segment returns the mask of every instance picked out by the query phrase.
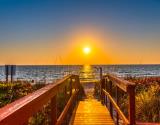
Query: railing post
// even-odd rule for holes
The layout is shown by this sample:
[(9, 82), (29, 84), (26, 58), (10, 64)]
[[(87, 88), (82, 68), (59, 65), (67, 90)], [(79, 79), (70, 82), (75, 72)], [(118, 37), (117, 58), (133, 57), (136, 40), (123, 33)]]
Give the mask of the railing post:
[(79, 76), (76, 76), (75, 81), (75, 87), (77, 91), (80, 87), (80, 85)]
[[(105, 89), (107, 92), (107, 83), (108, 83), (107, 79), (105, 79)], [(107, 101), (107, 96), (106, 94), (105, 103), (107, 107), (108, 99)]]
[(8, 65), (5, 65), (5, 71), (6, 79), (6, 83), (8, 83), (8, 73), (9, 75), (8, 71), (8, 67), (9, 69)]
[(13, 83), (13, 66), (11, 66), (11, 83)]
[[(112, 81), (109, 81), (109, 92), (112, 97)], [(110, 112), (112, 119), (113, 117), (113, 107), (111, 101), (110, 102)]]
[(129, 119), (130, 125), (135, 125), (135, 86), (131, 85), (130, 84), (127, 88), (127, 92), (129, 93), (129, 110), (128, 108), (129, 112), (128, 110), (129, 114)]
[(55, 95), (51, 100), (51, 125), (55, 125), (57, 121), (57, 100)]
[(78, 75), (76, 78), (76, 89), (79, 90), (77, 100), (76, 104), (77, 102), (78, 104), (78, 100), (80, 99), (80, 94), (82, 90), (81, 89), (80, 84), (80, 80)]
[(103, 79), (105, 78), (101, 79), (101, 98), (102, 104), (104, 104), (105, 96), (103, 92), (103, 90), (105, 87), (105, 79)]
[(64, 93), (65, 101), (65, 105), (67, 102), (67, 87), (65, 85), (64, 89)]
[(72, 77), (70, 80), (70, 98), (72, 94)]
[[(119, 91), (117, 85), (116, 87), (116, 100), (117, 106), (119, 103)], [(116, 116), (116, 124), (119, 125), (119, 116), (117, 111)]]

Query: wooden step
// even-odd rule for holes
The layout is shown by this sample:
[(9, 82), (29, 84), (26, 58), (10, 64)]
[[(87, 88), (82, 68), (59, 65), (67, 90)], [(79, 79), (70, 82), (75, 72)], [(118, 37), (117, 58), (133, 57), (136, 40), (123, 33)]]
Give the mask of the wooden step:
[(95, 99), (87, 99), (83, 101), (81, 101), (79, 102), (78, 107), (76, 111), (75, 117), (73, 121), (73, 125), (114, 125), (113, 119), (111, 117), (109, 112), (107, 108), (100, 103), (102, 102), (100, 102)]

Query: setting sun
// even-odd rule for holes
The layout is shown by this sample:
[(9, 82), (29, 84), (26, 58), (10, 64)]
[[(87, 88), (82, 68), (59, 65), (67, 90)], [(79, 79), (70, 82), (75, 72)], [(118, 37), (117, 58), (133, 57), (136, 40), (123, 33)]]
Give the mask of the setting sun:
[(89, 47), (85, 47), (84, 49), (83, 47), (83, 51), (85, 54), (89, 54), (91, 50)]

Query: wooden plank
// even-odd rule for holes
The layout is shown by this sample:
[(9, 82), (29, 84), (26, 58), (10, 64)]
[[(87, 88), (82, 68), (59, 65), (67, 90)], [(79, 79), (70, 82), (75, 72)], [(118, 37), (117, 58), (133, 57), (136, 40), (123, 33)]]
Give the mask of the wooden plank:
[(73, 123), (73, 125), (114, 125), (113, 119), (112, 119), (108, 110), (105, 106), (100, 103), (102, 102), (100, 102), (95, 99), (86, 99), (88, 100), (81, 101), (79, 102), (77, 110), (75, 116)]

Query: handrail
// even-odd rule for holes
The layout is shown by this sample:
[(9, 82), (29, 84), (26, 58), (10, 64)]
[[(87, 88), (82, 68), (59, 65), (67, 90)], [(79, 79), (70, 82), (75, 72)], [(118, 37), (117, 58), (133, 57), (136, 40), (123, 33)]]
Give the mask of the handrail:
[(129, 124), (129, 121), (128, 120), (118, 106), (114, 100), (107, 91), (103, 89), (103, 92), (108, 96), (111, 101), (111, 102), (116, 109), (118, 113), (122, 119), (126, 124)]
[(61, 125), (64, 119), (64, 118), (66, 115), (69, 109), (70, 108), (73, 101), (78, 93), (79, 90), (76, 90), (71, 97), (65, 107), (63, 111), (57, 120), (57, 121), (56, 125)]
[(117, 84), (115, 85), (119, 87), (119, 88), (125, 92), (127, 92), (130, 85), (131, 86), (135, 86), (135, 83), (130, 82), (117, 77), (118, 76), (116, 76), (112, 74), (108, 74), (107, 76), (106, 74), (106, 78), (111, 81), (113, 82), (111, 83)]
[[(104, 76), (101, 81), (101, 93), (102, 103), (105, 103), (107, 107), (108, 99), (107, 101), (107, 96), (110, 101), (110, 108), (109, 106), (110, 110), (110, 112), (112, 119), (113, 117), (113, 105), (117, 112), (117, 124), (119, 124), (119, 116), (121, 117), (125, 125), (135, 125), (135, 83), (130, 82), (119, 78), (113, 75), (109, 74), (108, 74)], [(118, 106), (118, 104), (117, 106), (119, 100), (117, 99), (119, 98), (118, 95), (119, 89), (120, 89), (125, 92), (128, 93), (129, 97), (129, 109), (128, 107), (129, 115), (129, 119), (127, 119), (123, 113)], [(116, 103), (112, 97), (112, 84), (116, 85)], [(109, 92), (107, 92), (108, 84), (109, 86)]]
[[(16, 123), (16, 125), (21, 125), (26, 123), (30, 117), (34, 115), (36, 113), (43, 108), (43, 106), (49, 102), (51, 99), (51, 110), (52, 118), (51, 120), (54, 125), (57, 121), (56, 110), (56, 95), (60, 89), (61, 89), (66, 85), (65, 82), (69, 79), (75, 79), (75, 85), (76, 83), (75, 87), (74, 85), (76, 92), (79, 90), (79, 76), (75, 75), (70, 75), (68, 76), (67, 76), (53, 84), (50, 84), (24, 97), (17, 100), (12, 103), (5, 106), (0, 109), (0, 125), (13, 125), (13, 123)], [(76, 95), (78, 94), (76, 93), (74, 93), (72, 97), (72, 95), (72, 89), (73, 85), (71, 83), (70, 86), (70, 95), (71, 95), (69, 100), (72, 99), (71, 101), (73, 101), (74, 100), (71, 98)]]

